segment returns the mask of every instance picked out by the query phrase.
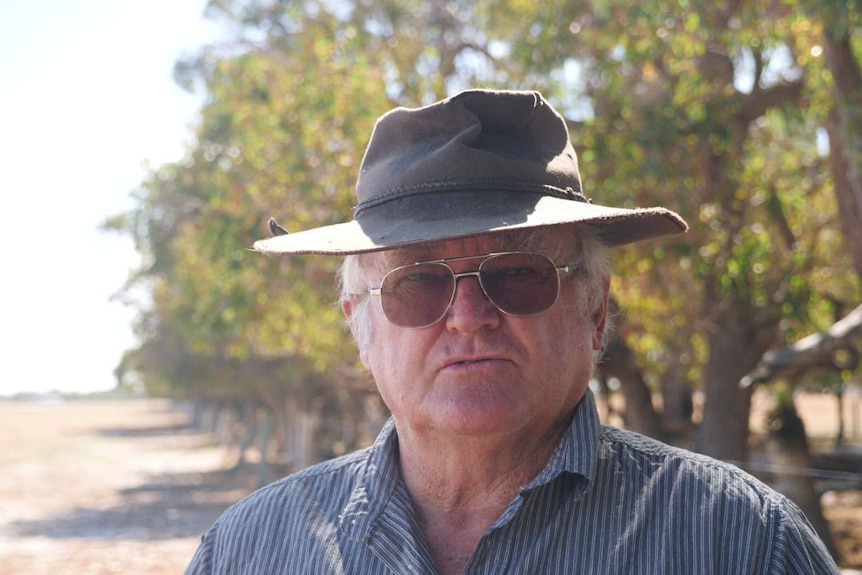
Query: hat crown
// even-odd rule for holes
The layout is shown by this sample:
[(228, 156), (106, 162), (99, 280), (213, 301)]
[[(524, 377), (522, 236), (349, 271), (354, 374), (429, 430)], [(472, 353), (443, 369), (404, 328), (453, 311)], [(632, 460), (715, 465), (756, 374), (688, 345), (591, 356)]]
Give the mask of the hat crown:
[(536, 92), (471, 90), (424, 108), (398, 108), (382, 116), (375, 127), (363, 161), (357, 185), (357, 218), (361, 211), (387, 201), (422, 192), (438, 192), (516, 190), (563, 195), (583, 201), (576, 155), (570, 143), (564, 119)]

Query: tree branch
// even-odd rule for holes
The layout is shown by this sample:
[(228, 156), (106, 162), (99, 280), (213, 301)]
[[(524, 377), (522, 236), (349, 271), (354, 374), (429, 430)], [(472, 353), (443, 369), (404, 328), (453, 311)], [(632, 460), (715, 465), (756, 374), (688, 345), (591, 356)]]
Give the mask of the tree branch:
[(812, 334), (786, 347), (766, 353), (754, 370), (742, 378), (739, 383), (741, 388), (770, 381), (782, 375), (797, 373), (811, 367), (828, 364), (832, 365), (832, 356), (837, 350), (849, 348), (855, 350), (851, 343), (852, 338), (862, 333), (862, 303), (855, 309), (824, 332)]
[(747, 125), (763, 115), (770, 109), (801, 102), (804, 80), (800, 79), (792, 82), (785, 82), (762, 89), (758, 88), (757, 83), (751, 94), (744, 99), (742, 112), (744, 123)]

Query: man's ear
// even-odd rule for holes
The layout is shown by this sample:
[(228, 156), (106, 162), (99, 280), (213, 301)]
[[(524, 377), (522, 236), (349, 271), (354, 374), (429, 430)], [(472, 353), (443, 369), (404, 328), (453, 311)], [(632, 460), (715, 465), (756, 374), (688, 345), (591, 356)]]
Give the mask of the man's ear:
[(360, 335), (355, 314), (357, 307), (360, 303), (355, 296), (350, 296), (345, 298), (341, 299), (341, 307), (346, 319), (346, 323), (354, 339), (359, 346), (360, 342)]
[(355, 335), (352, 318), (355, 304), (356, 303), (353, 298), (348, 297), (346, 298), (342, 298), (340, 302), (342, 310), (352, 333)]
[[(360, 356), (360, 359), (367, 369), (370, 369), (367, 359), (367, 340), (369, 334), (363, 333), (358, 324), (359, 320), (356, 313), (357, 307), (362, 303), (358, 295), (341, 299), (341, 307), (346, 319), (347, 324), (358, 348)], [(364, 329), (368, 329), (367, 325)]]
[(594, 327), (592, 345), (594, 351), (600, 351), (605, 346), (606, 332), (608, 325), (608, 304), (609, 296), (610, 278), (608, 277), (602, 281), (600, 296), (592, 313), (592, 319)]

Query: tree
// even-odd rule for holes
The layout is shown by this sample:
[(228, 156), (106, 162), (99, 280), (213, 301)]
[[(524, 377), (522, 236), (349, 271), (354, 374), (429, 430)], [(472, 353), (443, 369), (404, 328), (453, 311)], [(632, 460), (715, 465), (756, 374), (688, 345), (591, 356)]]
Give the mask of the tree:
[[(703, 391), (706, 399), (698, 447), (726, 459), (746, 459), (750, 391), (736, 385), (769, 348), (823, 327), (835, 300), (859, 301), (860, 283), (839, 275), (851, 256), (841, 244), (835, 182), (818, 139), (837, 101), (823, 49), (826, 16), (799, 3), (686, 2), (666, 0), (594, 2), (450, 1), (313, 2), (213, 0), (211, 9), (237, 23), (243, 35), (178, 66), (181, 81), (202, 84), (210, 97), (186, 160), (154, 170), (139, 192), (136, 209), (113, 223), (135, 237), (146, 262), (135, 282), (153, 295), (140, 326), (144, 341), (135, 364), (195, 394), (251, 395), (275, 406), (294, 396), (333, 398), (343, 376), (358, 382), (355, 354), (341, 331), (330, 278), (335, 261), (252, 258), (245, 249), (274, 214), (289, 230), (345, 220), (350, 209), (354, 174), (374, 118), (394, 104), (421, 105), (468, 86), (540, 88), (567, 116), (589, 194), (599, 203), (627, 206), (664, 204), (682, 213), (693, 226), (687, 237), (619, 249), (613, 290), (626, 319), (618, 333), (618, 359), (608, 366), (627, 386), (631, 424), (649, 426), (654, 434), (685, 433), (692, 428), (692, 392)], [(830, 48), (832, 56), (854, 50), (855, 16)], [(180, 370), (190, 355), (213, 369)], [(664, 413), (657, 413), (649, 394), (663, 392)], [(277, 372), (251, 365), (291, 365)], [(851, 150), (856, 132), (840, 135)], [(175, 344), (155, 345), (167, 333)], [(852, 114), (852, 99), (840, 110)], [(236, 369), (220, 368), (227, 359)]]
[(269, 259), (250, 254), (248, 247), (265, 233), (266, 218), (277, 214), (291, 229), (331, 223), (349, 211), (353, 201), (352, 186), (364, 139), (378, 114), (392, 105), (377, 88), (382, 77), (355, 48), (355, 36), (329, 14), (294, 22), (303, 32), (257, 45), (247, 40), (208, 51), (195, 61), (181, 63), (177, 71), (187, 83), (202, 82), (209, 95), (192, 147), (182, 161), (154, 169), (136, 195), (136, 208), (107, 224), (133, 236), (144, 263), (126, 290), (146, 289), (153, 303), (143, 310), (137, 329), (143, 344), (126, 361), (143, 377), (149, 390), (231, 405), (257, 402), (281, 414), (288, 410), (338, 414), (361, 407), (369, 386), (359, 371), (334, 298), (332, 279), (337, 261), (313, 259)]
[[(526, 6), (512, 2), (512, 22), (532, 22), (530, 34), (513, 43), (512, 54), (520, 54), (547, 86), (579, 118), (572, 124), (587, 182), (596, 201), (635, 205), (664, 204), (676, 208), (692, 222), (692, 231), (679, 241), (639, 246), (619, 252), (615, 293), (626, 312), (625, 343), (637, 352), (649, 383), (669, 379), (682, 394), (701, 383), (706, 397), (698, 449), (722, 458), (746, 459), (750, 392), (736, 384), (768, 348), (828, 315), (830, 291), (844, 280), (810, 281), (842, 266), (844, 252), (834, 249), (835, 212), (825, 160), (816, 148), (818, 116), (801, 112), (802, 102), (822, 93), (808, 78), (824, 76), (823, 61), (806, 56), (816, 52), (809, 33), (820, 25), (785, 4), (688, 3), (660, 2)], [(846, 293), (858, 294), (858, 285), (845, 285)], [(688, 402), (675, 401), (681, 412)]]

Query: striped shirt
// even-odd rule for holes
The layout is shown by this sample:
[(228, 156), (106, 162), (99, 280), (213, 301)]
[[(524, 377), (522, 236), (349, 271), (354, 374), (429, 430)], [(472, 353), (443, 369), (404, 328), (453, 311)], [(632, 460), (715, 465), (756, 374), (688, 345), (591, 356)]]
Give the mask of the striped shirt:
[[(577, 409), (569, 429), (544, 470), (520, 491), (496, 523), (483, 535), (463, 573), (472, 574), (755, 574), (838, 574), (837, 567), (797, 506), (739, 469), (708, 458), (671, 447), (640, 435), (600, 424), (592, 395), (588, 393)], [(434, 574), (435, 568), (397, 465), (397, 434), (391, 420), (370, 448), (308, 468), (257, 491), (225, 512), (206, 534), (186, 574), (292, 575), (297, 574)]]

